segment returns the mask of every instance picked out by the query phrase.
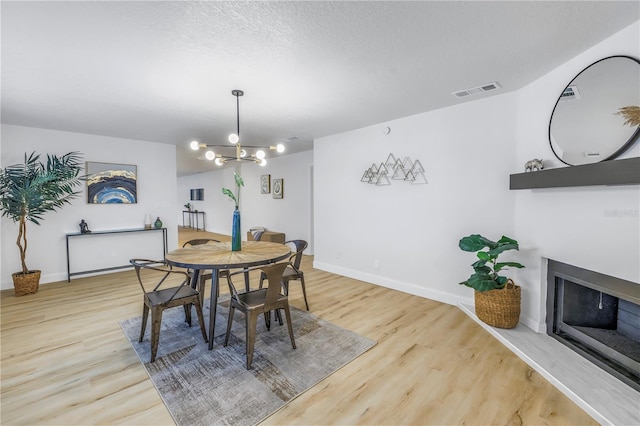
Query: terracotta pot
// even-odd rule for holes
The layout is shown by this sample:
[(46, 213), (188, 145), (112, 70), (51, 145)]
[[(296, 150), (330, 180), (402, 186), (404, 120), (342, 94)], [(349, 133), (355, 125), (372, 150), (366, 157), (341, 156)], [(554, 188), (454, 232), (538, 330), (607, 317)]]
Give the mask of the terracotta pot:
[(31, 294), (35, 294), (38, 290), (39, 283), (41, 274), (41, 270), (32, 270), (26, 274), (22, 274), (22, 272), (17, 272), (12, 274), (12, 277), (14, 285), (15, 295), (20, 296)]

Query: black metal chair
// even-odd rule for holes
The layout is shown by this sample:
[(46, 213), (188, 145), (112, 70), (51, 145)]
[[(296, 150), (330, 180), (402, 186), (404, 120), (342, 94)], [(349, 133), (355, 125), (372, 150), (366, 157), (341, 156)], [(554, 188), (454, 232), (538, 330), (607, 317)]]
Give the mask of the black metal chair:
[[(289, 282), (297, 280), (301, 282), (302, 291), (306, 309), (308, 312), (309, 308), (306, 292), (306, 288), (304, 278), (304, 273), (300, 269), (303, 252), (308, 246), (307, 242), (303, 240), (291, 240), (283, 243), (289, 245), (293, 248), (293, 253), (289, 259), (290, 264), (284, 272), (282, 278), (282, 285), (284, 290), (284, 294), (288, 296), (289, 290)], [(260, 278), (260, 288), (262, 288), (263, 282), (268, 277), (263, 273)]]
[[(200, 292), (201, 302), (201, 306), (204, 301), (205, 286), (206, 280), (212, 280), (212, 274), (210, 273), (199, 274), (198, 287), (198, 291)], [(212, 242), (216, 243), (220, 243), (221, 241), (215, 239), (207, 238), (203, 238), (201, 239), (193, 239), (188, 241), (183, 244), (183, 247), (201, 245), (207, 244)], [(227, 275), (228, 271), (224, 270), (219, 272), (219, 277), (223, 277)], [(194, 271), (187, 270), (191, 277)], [(218, 288), (218, 296), (219, 294), (219, 286)]]
[[(184, 306), (186, 321), (191, 327), (191, 304), (195, 307), (204, 342), (208, 342), (200, 299), (200, 295), (198, 291), (190, 287), (190, 276), (186, 272), (174, 270), (163, 262), (145, 259), (131, 259), (130, 263), (134, 266), (138, 280), (144, 294), (144, 301), (141, 330), (139, 341), (141, 343), (143, 339), (149, 314), (151, 310), (151, 364), (156, 360), (163, 310), (178, 306)], [(163, 284), (167, 287), (162, 288)]]
[[(227, 280), (231, 294), (228, 322), (224, 346), (228, 344), (235, 308), (245, 313), (246, 341), (246, 367), (250, 370), (253, 357), (258, 315), (264, 314), (266, 322), (272, 310), (284, 309), (290, 338), (293, 349), (296, 349), (291, 320), (290, 310), (287, 296), (280, 293), (282, 274), (290, 263), (280, 263), (271, 265), (253, 268), (229, 274)], [(260, 269), (266, 275), (269, 285), (265, 288), (239, 293), (233, 283), (232, 277), (249, 271)]]

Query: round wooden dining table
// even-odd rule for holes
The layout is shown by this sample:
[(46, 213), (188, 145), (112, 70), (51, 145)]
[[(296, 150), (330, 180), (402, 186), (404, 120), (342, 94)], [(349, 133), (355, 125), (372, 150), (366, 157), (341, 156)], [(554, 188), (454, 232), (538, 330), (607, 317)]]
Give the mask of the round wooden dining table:
[(213, 347), (219, 283), (219, 270), (242, 269), (276, 262), (288, 258), (291, 254), (291, 250), (287, 245), (279, 243), (255, 241), (242, 241), (241, 251), (231, 251), (231, 242), (211, 243), (181, 248), (169, 252), (165, 257), (168, 264), (177, 267), (193, 269), (191, 287), (196, 288), (201, 271), (212, 270), (212, 279), (210, 301), (210, 311), (208, 333), (209, 342), (208, 346), (211, 351)]

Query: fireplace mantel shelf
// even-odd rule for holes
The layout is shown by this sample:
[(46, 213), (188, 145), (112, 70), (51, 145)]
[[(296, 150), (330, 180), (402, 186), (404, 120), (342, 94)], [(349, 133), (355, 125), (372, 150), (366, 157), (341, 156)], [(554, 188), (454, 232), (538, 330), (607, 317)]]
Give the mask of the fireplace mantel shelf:
[(603, 162), (576, 166), (571, 166), (510, 175), (510, 190), (569, 187), (605, 185), (635, 185), (640, 184), (640, 157)]

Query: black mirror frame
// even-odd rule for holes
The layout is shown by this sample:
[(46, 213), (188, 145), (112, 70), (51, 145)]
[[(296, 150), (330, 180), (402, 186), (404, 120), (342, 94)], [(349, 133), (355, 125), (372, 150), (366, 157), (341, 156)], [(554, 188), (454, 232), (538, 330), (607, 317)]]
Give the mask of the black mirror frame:
[[(613, 58), (625, 58), (633, 60), (640, 66), (640, 60), (631, 56), (623, 55), (613, 55), (599, 60), (587, 66), (574, 77), (565, 87), (562, 91), (555, 104), (549, 120), (548, 131), (548, 138), (549, 144), (554, 155), (563, 163), (570, 166), (577, 166), (566, 162), (557, 154), (553, 147), (553, 144), (551, 140), (551, 126), (554, 114), (562, 95), (575, 79), (579, 77), (584, 72), (591, 67), (605, 60)], [(611, 160), (616, 158), (629, 149), (640, 136), (640, 125), (626, 142), (615, 152), (606, 158), (599, 161), (600, 162)]]

